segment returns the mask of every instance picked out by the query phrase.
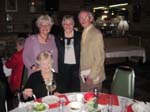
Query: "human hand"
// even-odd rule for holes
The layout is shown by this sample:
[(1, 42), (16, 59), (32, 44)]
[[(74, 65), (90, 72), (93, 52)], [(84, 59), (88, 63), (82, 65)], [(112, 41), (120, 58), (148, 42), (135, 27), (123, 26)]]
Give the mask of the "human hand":
[(38, 67), (34, 65), (33, 67), (32, 65), (32, 71), (36, 72), (37, 71), (39, 70), (39, 67)]
[(81, 74), (80, 75), (82, 79), (83, 83), (85, 83), (89, 75), (91, 70), (89, 69), (81, 71)]
[(26, 88), (28, 89), (24, 89), (23, 94), (24, 98), (32, 97), (33, 95), (33, 90), (30, 88)]
[(86, 79), (85, 80), (88, 85), (92, 85), (93, 84), (93, 80), (88, 76), (84, 78)]

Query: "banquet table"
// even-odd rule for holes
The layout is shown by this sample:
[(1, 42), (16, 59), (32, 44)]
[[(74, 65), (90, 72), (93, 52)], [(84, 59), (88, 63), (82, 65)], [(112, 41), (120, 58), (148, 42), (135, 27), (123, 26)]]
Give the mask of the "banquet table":
[[(100, 93), (99, 95), (98, 104), (103, 105), (104, 108), (106, 108), (102, 111), (100, 112), (122, 112), (122, 108), (124, 107), (124, 108), (131, 105), (133, 102), (134, 104), (134, 100), (129, 98), (115, 95), (110, 94)], [(84, 95), (88, 95), (87, 96), (91, 94), (90, 92), (88, 93), (70, 93), (64, 94), (59, 98), (63, 98), (67, 101), (66, 102), (63, 107), (63, 112), (70, 112), (70, 111), (67, 105), (70, 101), (71, 103), (77, 95), (77, 94), (81, 94), (85, 97)], [(27, 106), (23, 106), (19, 107), (19, 106), (16, 108), (10, 111), (11, 112), (32, 112), (34, 111), (29, 109), (30, 107), (30, 105), (25, 105)], [(43, 112), (61, 112), (60, 109), (60, 107), (59, 106), (55, 104), (56, 105), (52, 105), (48, 107), (50, 108), (46, 111)], [(112, 111), (108, 111), (108, 108), (110, 108), (108, 105), (108, 98), (111, 98), (112, 103), (110, 104), (112, 105), (111, 108)], [(132, 107), (128, 108), (126, 112), (132, 112), (131, 108)], [(84, 110), (82, 111), (79, 112), (88, 112)], [(32, 101), (29, 103), (33, 103), (36, 101)], [(38, 99), (37, 101), (42, 101)]]
[(146, 56), (145, 49), (143, 47), (133, 46), (122, 46), (124, 47), (119, 47), (113, 48), (105, 49), (105, 57), (108, 58), (115, 58), (128, 57), (128, 58), (133, 57), (142, 57), (143, 58), (142, 62), (143, 60), (143, 64), (146, 60)]

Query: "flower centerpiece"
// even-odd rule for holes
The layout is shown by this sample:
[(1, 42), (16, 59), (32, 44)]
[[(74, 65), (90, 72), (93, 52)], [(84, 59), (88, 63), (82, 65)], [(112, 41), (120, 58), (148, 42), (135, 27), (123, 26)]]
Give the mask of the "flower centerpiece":
[(86, 107), (88, 111), (89, 112), (97, 112), (98, 106), (96, 97), (92, 98), (91, 99), (87, 101), (86, 106)]
[(96, 96), (92, 93), (94, 92), (89, 92), (85, 94), (84, 97), (84, 98), (86, 102), (86, 108), (88, 112), (97, 112), (98, 108), (97, 97), (94, 97)]

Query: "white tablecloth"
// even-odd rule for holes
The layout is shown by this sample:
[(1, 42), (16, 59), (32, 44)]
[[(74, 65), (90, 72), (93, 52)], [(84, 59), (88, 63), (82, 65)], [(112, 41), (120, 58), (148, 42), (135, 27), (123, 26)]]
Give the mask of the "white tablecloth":
[(124, 46), (124, 47), (110, 48), (108, 49), (107, 47), (105, 50), (105, 57), (108, 58), (113, 58), (126, 57), (130, 58), (131, 57), (142, 57), (143, 59), (143, 64), (146, 60), (145, 49), (143, 47), (133, 46)]
[[(128, 105), (134, 102), (132, 101), (134, 100), (124, 97), (118, 96), (119, 105), (118, 106), (114, 106), (113, 104), (112, 108), (112, 112), (121, 112), (121, 107), (126, 104), (128, 104)], [(19, 109), (19, 107), (12, 110), (9, 112), (31, 112), (29, 108), (31, 107), (27, 106), (25, 107), (20, 107)], [(60, 112), (59, 109), (60, 108), (53, 108), (51, 109), (50, 109), (47, 111), (45, 112)], [(70, 95), (82, 94), (80, 93), (68, 93), (70, 94), (66, 94), (68, 99), (70, 100), (69, 97), (70, 99)], [(63, 112), (70, 112), (67, 106), (64, 106), (63, 108)], [(106, 107), (104, 108), (108, 108), (108, 105), (103, 105)], [(104, 111), (102, 112), (106, 112), (108, 111)], [(87, 111), (82, 111), (85, 112)], [(108, 109), (104, 109), (106, 110)]]

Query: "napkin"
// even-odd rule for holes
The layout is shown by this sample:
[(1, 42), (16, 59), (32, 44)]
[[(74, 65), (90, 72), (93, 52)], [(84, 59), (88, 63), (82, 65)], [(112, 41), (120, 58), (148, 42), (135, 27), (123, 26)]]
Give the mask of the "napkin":
[(127, 112), (133, 112), (132, 108), (132, 104), (126, 107)]
[(111, 102), (113, 106), (114, 105), (118, 106), (119, 105), (118, 96), (117, 95), (107, 94), (100, 94), (99, 96), (98, 103), (101, 104), (105, 105), (108, 104), (109, 100), (109, 98), (111, 98)]
[(85, 101), (88, 101), (94, 97), (94, 96), (93, 92), (88, 92), (84, 94), (84, 97)]
[[(100, 104), (104, 105), (108, 104), (109, 100), (109, 98), (111, 98), (112, 104), (113, 105), (117, 105), (118, 106), (119, 105), (118, 96), (117, 95), (107, 94), (101, 94), (103, 93), (99, 94), (99, 97), (97, 102)], [(93, 92), (88, 92), (84, 94), (84, 99), (87, 101), (94, 97)]]

